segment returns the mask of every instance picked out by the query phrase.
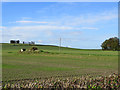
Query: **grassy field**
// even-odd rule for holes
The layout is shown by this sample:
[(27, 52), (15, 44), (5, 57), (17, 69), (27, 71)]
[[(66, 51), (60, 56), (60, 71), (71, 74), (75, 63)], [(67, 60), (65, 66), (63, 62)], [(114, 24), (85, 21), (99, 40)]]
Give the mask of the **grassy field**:
[(93, 50), (85, 50), (79, 49), (65, 48), (61, 48), (61, 52), (59, 52), (59, 47), (53, 46), (37, 46), (39, 49), (40, 50), (46, 51), (51, 53), (30, 54), (26, 54), (28, 53), (23, 54), (19, 53), (19, 50), (22, 48), (30, 49), (33, 46), (25, 45), (14, 45), (16, 46), (9, 44), (2, 44), (2, 73), (3, 81), (10, 80), (29, 79), (37, 78), (54, 77), (59, 76), (64, 77), (79, 76), (87, 74), (96, 75), (107, 75), (115, 72), (116, 74), (118, 70), (118, 52), (116, 51), (111, 51)]

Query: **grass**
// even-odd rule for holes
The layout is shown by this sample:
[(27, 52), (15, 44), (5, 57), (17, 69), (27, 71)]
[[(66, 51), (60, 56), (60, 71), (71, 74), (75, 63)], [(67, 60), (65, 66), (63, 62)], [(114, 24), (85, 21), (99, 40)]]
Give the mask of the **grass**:
[(118, 52), (116, 51), (110, 51), (94, 50), (90, 50), (67, 48), (63, 47), (61, 48), (61, 52), (59, 52), (59, 47), (55, 46), (48, 46), (40, 45), (37, 46), (39, 50), (47, 51), (51, 53), (29, 54), (25, 54), (27, 53), (21, 54), (20, 55), (19, 50), (22, 48), (30, 49), (33, 46), (25, 45), (18, 45), (6, 44), (2, 44), (2, 73), (3, 81), (10, 80), (23, 79), (27, 79), (40, 78), (49, 77), (54, 76), (52, 77), (59, 76), (63, 76), (63, 77), (67, 76), (71, 76), (89, 74), (94, 74), (98, 75), (102, 74), (103, 75), (107, 75), (115, 72), (116, 74), (118, 70)]

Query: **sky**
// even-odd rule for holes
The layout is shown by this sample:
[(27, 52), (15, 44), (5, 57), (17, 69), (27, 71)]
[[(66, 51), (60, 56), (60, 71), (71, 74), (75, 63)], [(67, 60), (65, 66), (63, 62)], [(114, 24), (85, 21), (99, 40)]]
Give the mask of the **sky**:
[(2, 0), (2, 2), (119, 2), (119, 0)]
[(84, 49), (101, 49), (101, 45), (103, 41), (110, 38), (111, 37), (117, 37), (118, 35), (118, 3), (116, 2), (3, 2), (2, 5), (2, 26), (0, 26), (0, 32), (2, 32), (2, 43), (9, 43), (10, 39), (17, 40), (24, 41), (28, 42), (29, 41), (36, 41), (34, 42), (38, 44), (49, 45), (59, 45), (60, 37), (61, 39), (61, 45), (65, 47), (77, 48)]

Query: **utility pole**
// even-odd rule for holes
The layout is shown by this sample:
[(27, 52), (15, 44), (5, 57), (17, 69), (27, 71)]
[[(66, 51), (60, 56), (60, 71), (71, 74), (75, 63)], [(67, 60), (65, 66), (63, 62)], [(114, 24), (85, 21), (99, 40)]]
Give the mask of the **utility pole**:
[(61, 45), (61, 39), (60, 37), (59, 46), (59, 51), (60, 53)]

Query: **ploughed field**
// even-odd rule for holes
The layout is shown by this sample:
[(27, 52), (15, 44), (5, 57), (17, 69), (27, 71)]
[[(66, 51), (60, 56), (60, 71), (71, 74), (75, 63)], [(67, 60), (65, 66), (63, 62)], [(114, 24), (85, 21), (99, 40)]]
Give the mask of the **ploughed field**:
[(43, 45), (35, 46), (40, 50), (42, 50), (50, 53), (19, 53), (20, 49), (23, 48), (29, 49), (34, 46), (24, 45), (22, 45), (2, 44), (2, 80), (4, 81), (13, 80), (30, 79), (41, 78), (58, 77), (63, 77), (61, 78), (68, 77), (78, 77), (84, 75), (91, 75), (95, 76), (100, 75), (108, 75), (119, 72), (118, 71), (118, 52), (116, 51), (110, 51), (94, 50), (90, 50), (78, 49), (68, 48), (62, 47), (60, 53), (59, 51), (59, 47), (55, 46), (47, 46)]

